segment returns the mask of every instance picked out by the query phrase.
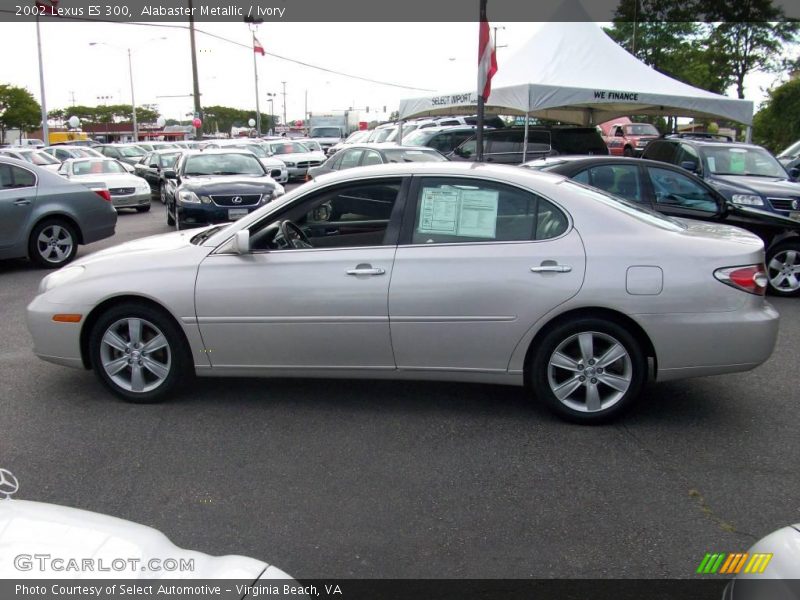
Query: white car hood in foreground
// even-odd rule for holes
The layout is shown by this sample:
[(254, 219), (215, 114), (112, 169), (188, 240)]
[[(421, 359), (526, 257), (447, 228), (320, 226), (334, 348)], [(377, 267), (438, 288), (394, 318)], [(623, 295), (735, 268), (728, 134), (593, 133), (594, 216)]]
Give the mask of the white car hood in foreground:
[[(2, 500), (0, 504), (0, 578), (23, 578), (96, 579), (100, 578), (151, 579), (232, 579), (254, 581), (259, 577), (267, 579), (290, 579), (286, 573), (259, 560), (242, 556), (232, 555), (217, 557), (176, 547), (164, 534), (153, 528), (110, 516), (57, 505), (21, 500)], [(110, 565), (114, 559), (138, 559), (142, 564), (151, 559), (195, 560), (193, 571), (132, 570), (125, 571), (53, 570), (42, 570), (36, 561), (31, 570), (17, 570), (14, 557), (35, 554), (49, 554), (51, 558), (76, 559), (80, 565), (82, 559), (102, 559), (103, 564)]]

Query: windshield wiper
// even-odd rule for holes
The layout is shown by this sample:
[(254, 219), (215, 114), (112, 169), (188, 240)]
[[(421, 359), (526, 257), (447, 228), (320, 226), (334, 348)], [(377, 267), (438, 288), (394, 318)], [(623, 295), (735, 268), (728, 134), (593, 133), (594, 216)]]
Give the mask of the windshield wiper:
[(195, 245), (200, 245), (210, 237), (228, 225), (221, 225), (211, 228), (196, 235), (191, 239), (191, 243)]

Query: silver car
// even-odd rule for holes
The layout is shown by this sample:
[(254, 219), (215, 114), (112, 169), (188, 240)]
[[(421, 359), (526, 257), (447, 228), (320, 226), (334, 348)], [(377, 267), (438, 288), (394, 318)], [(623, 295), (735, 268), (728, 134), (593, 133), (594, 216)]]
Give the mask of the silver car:
[(79, 244), (87, 244), (114, 235), (117, 213), (110, 201), (108, 189), (93, 191), (88, 187), (102, 187), (100, 183), (88, 182), (84, 185), (71, 182), (51, 171), (16, 159), (0, 157), (0, 259), (28, 257), (39, 266), (46, 268), (61, 267), (75, 258)]
[(440, 162), (361, 167), (317, 178), (231, 224), (154, 236), (104, 250), (44, 278), (27, 314), (37, 356), (58, 364), (93, 370), (110, 391), (131, 402), (153, 402), (167, 397), (187, 375), (448, 380), (529, 386), (535, 397), (566, 418), (588, 423), (617, 416), (635, 400), (649, 374), (659, 381), (750, 370), (771, 355), (778, 330), (778, 313), (765, 301), (764, 246), (756, 236), (731, 226), (672, 220), (558, 176), (511, 167)]
[(71, 180), (77, 182), (99, 181), (105, 183), (109, 190), (113, 205), (117, 208), (131, 208), (139, 212), (146, 212), (150, 210), (151, 204), (151, 193), (150, 184), (144, 178), (128, 173), (123, 164), (115, 159), (105, 158), (66, 159), (61, 165), (57, 173)]

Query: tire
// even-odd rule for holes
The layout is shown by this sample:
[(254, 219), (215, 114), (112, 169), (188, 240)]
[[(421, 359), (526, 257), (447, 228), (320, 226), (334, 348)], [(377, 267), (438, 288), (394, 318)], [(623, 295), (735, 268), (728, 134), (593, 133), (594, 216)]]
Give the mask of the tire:
[(166, 207), (166, 221), (168, 226), (174, 226), (175, 224), (175, 220), (170, 211), (169, 206), (168, 204)]
[(30, 235), (28, 246), (28, 254), (30, 258), (39, 268), (59, 268), (69, 263), (75, 258), (78, 248), (78, 235), (75, 227), (64, 219), (53, 218), (43, 220), (35, 226)]
[[(530, 369), (530, 380), (534, 395), (559, 416), (570, 421), (585, 424), (592, 424), (606, 422), (619, 416), (636, 400), (646, 379), (647, 361), (641, 346), (627, 330), (613, 321), (599, 318), (580, 318), (556, 326), (545, 334), (532, 358)], [(599, 360), (608, 357), (602, 367)], [(611, 356), (606, 355), (610, 351), (615, 353)]]
[(626, 146), (623, 151), (623, 156), (628, 157), (633, 157), (633, 151), (631, 147), (627, 146)]
[(145, 206), (136, 207), (136, 211), (139, 213), (149, 212), (151, 207), (149, 204)]
[(166, 187), (163, 181), (159, 185), (159, 196), (162, 203), (162, 204), (166, 205), (167, 203), (166, 192)]
[(774, 296), (791, 297), (800, 295), (800, 242), (787, 242), (778, 245), (768, 251), (766, 259), (767, 274), (769, 281), (768, 291)]
[(150, 306), (134, 302), (126, 302), (106, 310), (93, 325), (89, 335), (89, 354), (91, 366), (99, 380), (113, 393), (127, 402), (138, 403), (154, 403), (164, 400), (191, 371), (191, 358), (183, 337), (173, 319), (164, 312)]

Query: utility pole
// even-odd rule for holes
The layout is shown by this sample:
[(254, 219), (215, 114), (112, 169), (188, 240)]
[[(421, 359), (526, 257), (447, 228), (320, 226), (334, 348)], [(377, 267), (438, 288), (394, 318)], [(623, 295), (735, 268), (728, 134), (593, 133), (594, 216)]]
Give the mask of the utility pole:
[(128, 53), (129, 72), (132, 106), (132, 117), (133, 139), (134, 143), (139, 142), (138, 133), (138, 129), (136, 108), (135, 103), (134, 88), (131, 55), (131, 50), (129, 47), (127, 51)]
[(283, 124), (285, 128), (288, 124), (287, 120), (286, 103), (286, 81), (282, 81), (283, 89), (282, 96), (283, 94)]
[[(201, 110), (198, 71), (196, 54), (195, 33), (192, 0), (188, 0), (191, 55), (193, 83), (194, 109), (196, 117), (202, 120), (202, 114)], [(202, 122), (200, 127), (196, 128), (195, 139), (199, 140), (202, 139)]]
[(44, 77), (40, 29), (40, 20), (37, 13), (36, 22), (36, 27), (38, 54), (41, 98), (41, 111), (42, 125), (43, 141), (45, 145), (49, 145), (49, 135), (48, 118), (46, 106)]

